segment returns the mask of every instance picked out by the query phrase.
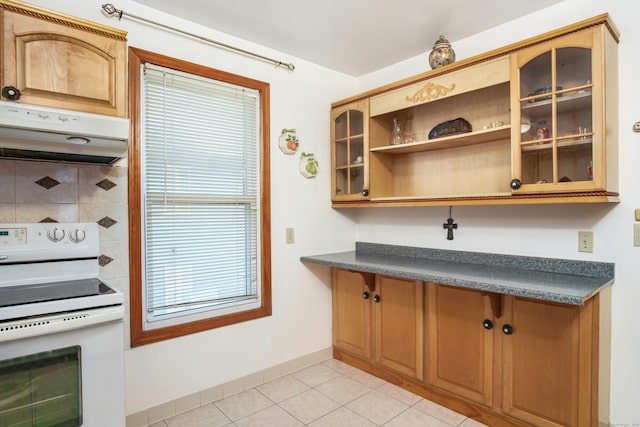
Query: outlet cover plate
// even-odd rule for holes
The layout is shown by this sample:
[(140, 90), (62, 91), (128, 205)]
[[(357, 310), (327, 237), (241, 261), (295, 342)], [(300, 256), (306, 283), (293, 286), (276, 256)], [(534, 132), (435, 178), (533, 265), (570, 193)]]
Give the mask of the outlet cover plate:
[(589, 231), (579, 231), (579, 237), (578, 252), (584, 252), (593, 253), (593, 232)]

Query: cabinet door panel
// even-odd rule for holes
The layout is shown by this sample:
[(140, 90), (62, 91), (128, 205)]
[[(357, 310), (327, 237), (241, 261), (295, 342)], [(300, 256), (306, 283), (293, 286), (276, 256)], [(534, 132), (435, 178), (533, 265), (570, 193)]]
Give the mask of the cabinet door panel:
[(430, 384), (477, 402), (491, 406), (492, 394), (493, 330), (483, 328), (483, 319), (492, 320), (491, 308), (482, 294), (476, 291), (430, 283), (428, 295), (428, 344), (427, 351), (429, 360), (428, 373), (428, 380)]
[(367, 290), (363, 278), (360, 274), (339, 269), (333, 269), (333, 345), (338, 348), (362, 357), (371, 358), (371, 308), (370, 299), (364, 299), (363, 294)]
[(505, 321), (513, 327), (513, 334), (503, 336), (504, 365), (503, 388), (503, 409), (505, 413), (539, 426), (590, 426), (591, 403), (589, 397), (592, 391), (592, 319), (591, 300), (583, 307), (568, 306), (514, 297), (508, 297), (505, 302)]
[(376, 362), (395, 370), (422, 380), (423, 372), (423, 282), (380, 276), (376, 276), (376, 295), (380, 298), (379, 302), (373, 302), (375, 312)]
[(95, 113), (114, 115), (124, 117), (126, 113), (126, 43), (124, 39), (101, 34), (98, 30), (94, 32), (86, 31), (75, 26), (52, 22), (14, 12), (4, 11), (2, 17), (3, 32), (2, 37), (2, 86), (16, 86), (21, 92), (21, 102)]

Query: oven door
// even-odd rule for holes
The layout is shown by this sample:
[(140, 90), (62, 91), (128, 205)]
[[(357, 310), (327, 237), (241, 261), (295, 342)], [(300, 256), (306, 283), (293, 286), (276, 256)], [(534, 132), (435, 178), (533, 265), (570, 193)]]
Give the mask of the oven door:
[(70, 426), (125, 427), (124, 374), (124, 349), (123, 322), (120, 320), (62, 332), (4, 342), (0, 347), (0, 416), (1, 426), (21, 427)]

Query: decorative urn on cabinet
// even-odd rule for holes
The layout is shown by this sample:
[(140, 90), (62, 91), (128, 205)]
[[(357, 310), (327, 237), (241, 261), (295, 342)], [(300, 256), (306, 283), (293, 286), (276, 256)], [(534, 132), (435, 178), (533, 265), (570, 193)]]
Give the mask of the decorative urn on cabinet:
[(438, 39), (434, 44), (433, 48), (429, 56), (429, 63), (432, 69), (438, 68), (445, 65), (455, 62), (455, 53), (450, 44), (448, 40), (444, 38), (444, 35), (440, 35)]

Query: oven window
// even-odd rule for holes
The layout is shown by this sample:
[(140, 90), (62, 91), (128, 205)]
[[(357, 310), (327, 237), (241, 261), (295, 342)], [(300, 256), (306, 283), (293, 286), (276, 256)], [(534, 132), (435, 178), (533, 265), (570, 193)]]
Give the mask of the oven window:
[(73, 427), (82, 425), (81, 394), (80, 346), (73, 346), (65, 348), (28, 355), (0, 361), (0, 425), (9, 427)]

